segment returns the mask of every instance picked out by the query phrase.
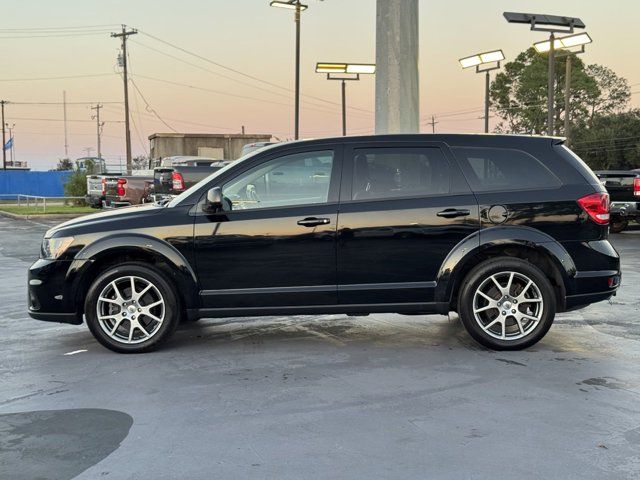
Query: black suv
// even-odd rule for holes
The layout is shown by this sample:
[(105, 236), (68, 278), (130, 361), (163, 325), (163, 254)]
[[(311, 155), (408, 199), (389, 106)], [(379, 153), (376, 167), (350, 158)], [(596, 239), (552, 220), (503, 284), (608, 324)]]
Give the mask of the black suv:
[(45, 233), (41, 257), (29, 270), (29, 314), (36, 319), (81, 324), (84, 318), (97, 341), (117, 352), (146, 352), (168, 338), (181, 320), (214, 317), (343, 313), (359, 315), (380, 312), (423, 314), (457, 312), (472, 338), (493, 349), (522, 349), (535, 343), (547, 333), (557, 313), (611, 298), (621, 282), (619, 256), (608, 240), (609, 198), (603, 186), (590, 169), (557, 138), (490, 135), (388, 135), (291, 142), (264, 148), (218, 171), (164, 205), (148, 205), (86, 216), (62, 224)]

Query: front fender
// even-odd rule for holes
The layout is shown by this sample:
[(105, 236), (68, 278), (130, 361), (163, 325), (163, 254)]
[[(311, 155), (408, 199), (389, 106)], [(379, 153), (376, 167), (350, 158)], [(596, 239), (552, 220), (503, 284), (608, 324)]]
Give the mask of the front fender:
[(577, 270), (573, 260), (564, 247), (549, 235), (534, 228), (523, 226), (498, 226), (480, 230), (467, 237), (457, 244), (445, 259), (440, 268), (436, 279), (437, 283), (435, 297), (437, 302), (451, 302), (454, 290), (462, 280), (461, 275), (465, 270), (465, 266), (478, 254), (493, 247), (502, 246), (519, 246), (529, 248), (545, 254), (550, 258), (562, 277), (565, 289), (575, 275)]
[(92, 280), (92, 268), (95, 263), (116, 255), (141, 253), (148, 257), (152, 257), (157, 260), (156, 266), (175, 283), (179, 294), (184, 300), (186, 308), (199, 308), (199, 298), (198, 293), (199, 289), (197, 277), (191, 265), (181, 252), (169, 243), (149, 235), (128, 233), (110, 235), (90, 243), (77, 253), (67, 275), (68, 279), (72, 281), (76, 292), (85, 291)]

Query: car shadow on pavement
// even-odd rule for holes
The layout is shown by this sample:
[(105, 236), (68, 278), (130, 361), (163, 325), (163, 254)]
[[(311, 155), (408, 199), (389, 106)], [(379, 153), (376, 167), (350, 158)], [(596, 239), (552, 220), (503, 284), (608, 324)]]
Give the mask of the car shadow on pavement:
[(14, 480), (30, 480), (44, 478), (70, 480), (88, 468), (96, 464), (115, 451), (127, 436), (133, 423), (133, 418), (124, 412), (102, 409), (69, 409), (20, 412), (0, 415), (0, 470), (3, 474), (3, 478)]

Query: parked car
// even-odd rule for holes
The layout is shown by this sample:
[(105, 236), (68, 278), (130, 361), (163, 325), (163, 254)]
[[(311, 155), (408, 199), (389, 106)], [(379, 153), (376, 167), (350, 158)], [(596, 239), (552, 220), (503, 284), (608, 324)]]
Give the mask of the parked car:
[(153, 176), (147, 175), (131, 175), (133, 176), (105, 177), (103, 180), (103, 190), (105, 193), (104, 207), (109, 208), (116, 208), (141, 204), (146, 202), (150, 186), (153, 182)]
[(85, 199), (86, 204), (94, 208), (102, 208), (105, 198), (105, 194), (103, 190), (103, 178), (116, 177), (123, 174), (120, 172), (110, 172), (104, 159), (97, 157), (83, 157), (75, 160), (75, 170), (87, 173), (86, 181), (87, 183), (87, 192)]
[(611, 202), (611, 219), (610, 228), (612, 233), (620, 233), (628, 227), (629, 221), (640, 221), (640, 171), (597, 171), (596, 174), (604, 185), (610, 196)]
[(260, 149), (274, 144), (277, 142), (253, 142), (255, 143), (250, 143), (243, 146), (241, 152), (241, 157)]
[(231, 162), (223, 160), (221, 161), (212, 160), (208, 161), (199, 160), (197, 161), (192, 161), (186, 164), (176, 164), (170, 167), (158, 167), (154, 168), (153, 185), (151, 195), (154, 201), (160, 201), (165, 198), (177, 195), (183, 192), (211, 174), (229, 164)]
[(153, 163), (153, 168), (162, 167), (171, 167), (175, 165), (193, 165), (191, 166), (204, 165), (214, 162), (221, 160), (207, 157), (191, 156), (170, 156), (156, 159)]
[(619, 255), (608, 240), (609, 195), (591, 170), (557, 138), (491, 135), (388, 135), (291, 142), (259, 151), (215, 172), (165, 205), (154, 204), (73, 219), (46, 232), (41, 257), (29, 269), (29, 315), (35, 319), (80, 324), (84, 317), (96, 340), (116, 352), (141, 352), (153, 349), (168, 338), (182, 319), (309, 314), (364, 314), (390, 312), (412, 315), (457, 312), (471, 337), (489, 348), (510, 350), (530, 347), (546, 335), (557, 312), (577, 309), (613, 297), (621, 282)]

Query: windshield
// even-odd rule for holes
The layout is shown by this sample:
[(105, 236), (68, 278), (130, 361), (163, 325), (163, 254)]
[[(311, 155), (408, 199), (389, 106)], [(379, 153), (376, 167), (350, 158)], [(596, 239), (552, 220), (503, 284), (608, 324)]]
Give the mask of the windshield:
[(268, 149), (274, 148), (276, 145), (264, 147), (249, 153), (230, 163), (222, 168), (217, 170), (207, 177), (172, 199), (167, 205), (168, 208), (174, 207), (182, 203), (182, 201), (191, 196), (195, 190), (201, 187), (201, 186), (210, 182), (215, 178), (228, 170), (232, 167), (251, 158), (257, 154), (261, 153)]

